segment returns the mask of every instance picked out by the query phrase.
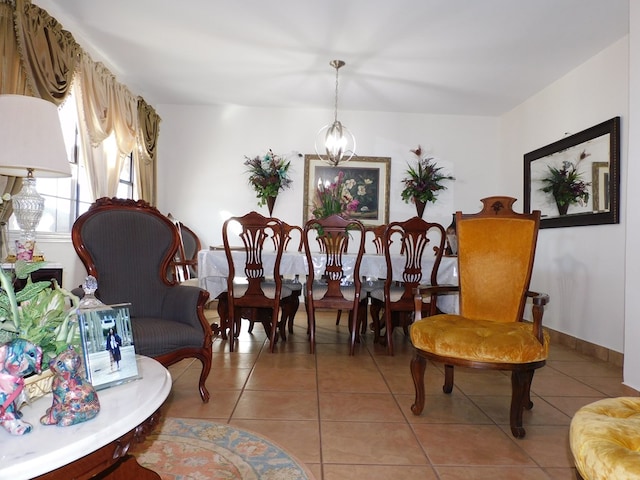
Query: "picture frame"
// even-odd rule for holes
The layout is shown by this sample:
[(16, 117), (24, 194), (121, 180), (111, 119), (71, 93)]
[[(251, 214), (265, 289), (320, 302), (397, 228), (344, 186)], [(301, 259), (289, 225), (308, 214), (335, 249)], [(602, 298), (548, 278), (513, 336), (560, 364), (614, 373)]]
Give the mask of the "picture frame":
[(354, 180), (350, 192), (354, 199), (360, 201), (357, 209), (350, 217), (359, 220), (366, 226), (375, 226), (388, 223), (389, 213), (389, 197), (391, 157), (354, 157), (348, 162), (335, 166), (329, 164), (326, 156), (319, 156), (315, 154), (305, 154), (304, 162), (303, 224), (312, 218), (313, 202), (318, 182), (334, 182), (340, 171), (344, 172), (345, 181)]
[[(609, 224), (619, 224), (620, 182), (620, 116), (611, 119), (528, 153), (524, 155), (524, 212), (529, 213), (534, 210), (541, 210), (540, 228), (549, 228)], [(565, 168), (564, 173), (576, 170), (576, 180), (583, 183), (579, 186), (574, 182), (572, 191), (583, 192), (583, 196), (570, 202), (564, 201), (567, 211), (563, 213), (561, 203), (556, 201), (550, 180), (552, 170), (560, 171)], [(562, 195), (562, 191), (558, 190), (557, 198)]]
[[(87, 309), (79, 309), (78, 318), (86, 377), (96, 390), (107, 388), (137, 379), (139, 375), (137, 365), (133, 335), (129, 311), (130, 304), (120, 304)], [(108, 348), (109, 334), (112, 329), (116, 336), (111, 344), (115, 355)]]

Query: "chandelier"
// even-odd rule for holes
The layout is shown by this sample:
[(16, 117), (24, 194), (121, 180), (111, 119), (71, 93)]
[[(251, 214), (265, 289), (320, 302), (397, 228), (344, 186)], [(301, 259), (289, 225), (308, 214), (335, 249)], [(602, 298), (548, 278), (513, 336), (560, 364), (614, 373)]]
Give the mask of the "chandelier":
[(326, 125), (320, 129), (316, 137), (315, 146), (316, 153), (320, 156), (326, 154), (326, 161), (331, 165), (336, 166), (340, 163), (349, 161), (355, 153), (355, 138), (351, 132), (337, 119), (338, 103), (338, 79), (339, 69), (345, 65), (345, 62), (341, 60), (333, 60), (329, 63), (336, 70), (335, 91), (334, 116), (334, 120), (332, 124)]

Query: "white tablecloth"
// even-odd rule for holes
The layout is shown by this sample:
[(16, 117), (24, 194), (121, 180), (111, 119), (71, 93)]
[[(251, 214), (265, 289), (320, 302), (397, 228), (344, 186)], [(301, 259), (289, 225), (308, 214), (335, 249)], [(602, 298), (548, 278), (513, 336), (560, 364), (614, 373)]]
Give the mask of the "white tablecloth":
[[(199, 285), (210, 293), (210, 298), (214, 299), (227, 289), (227, 278), (229, 270), (225, 252), (221, 249), (206, 249), (198, 252), (198, 265)], [(308, 271), (307, 262), (305, 254), (301, 252), (285, 252), (281, 260), (280, 273), (286, 277), (293, 277), (298, 275), (303, 283)], [(361, 275), (369, 279), (387, 278), (387, 271), (385, 257), (379, 254), (364, 254), (360, 270)], [(442, 285), (451, 284), (458, 285), (457, 258), (453, 257), (443, 257), (438, 272), (438, 283)], [(445, 295), (438, 298), (438, 305), (442, 311), (453, 313), (457, 311), (457, 295)], [(402, 273), (404, 265), (404, 256), (399, 254), (391, 255), (392, 263), (392, 280), (402, 281)], [(244, 277), (245, 251), (238, 250), (232, 252), (236, 277)], [(327, 255), (315, 252), (312, 257), (315, 276), (323, 273)], [(435, 257), (424, 255), (421, 268), (426, 272), (422, 283), (428, 283)], [(356, 254), (345, 254), (342, 259), (347, 277), (351, 276), (356, 258)], [(264, 251), (263, 258), (265, 272), (273, 272), (275, 257), (275, 252)]]

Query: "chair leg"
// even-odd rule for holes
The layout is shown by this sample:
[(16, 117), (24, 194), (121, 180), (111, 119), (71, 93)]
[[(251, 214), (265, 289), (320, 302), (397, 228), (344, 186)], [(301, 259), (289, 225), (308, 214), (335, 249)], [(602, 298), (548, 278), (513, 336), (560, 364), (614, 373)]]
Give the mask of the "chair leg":
[[(272, 308), (271, 311), (270, 348), (270, 353), (274, 353), (275, 346), (277, 341), (279, 332), (278, 331), (278, 321), (280, 313), (280, 308)], [(284, 331), (283, 334), (284, 336)]]
[(355, 302), (354, 310), (349, 312), (350, 336), (350, 355), (355, 355), (355, 346), (357, 342), (359, 342), (358, 326), (359, 310), (359, 302)]
[(424, 409), (425, 401), (425, 388), (424, 379), (426, 367), (426, 359), (417, 353), (416, 353), (412, 359), (410, 365), (411, 374), (412, 376), (415, 389), (415, 399), (413, 405), (411, 406), (411, 410), (414, 415), (420, 415)]
[(315, 355), (315, 332), (316, 328), (315, 321), (315, 310), (312, 304), (306, 302), (307, 313), (308, 321), (308, 328), (310, 347), (310, 353)]
[(397, 316), (399, 314), (396, 312), (392, 312), (390, 308), (385, 308), (385, 313), (384, 311), (386, 330), (386, 339), (388, 355), (394, 356), (393, 340), (392, 338), (394, 327), (393, 328), (392, 315), (395, 313)]
[(530, 399), (530, 387), (534, 372), (533, 370), (517, 371), (513, 370), (511, 375), (512, 391), (512, 395), (510, 411), (510, 426), (512, 434), (515, 438), (522, 438), (527, 434), (522, 424), (523, 411), (525, 407), (529, 409), (533, 406)]
[(336, 325), (339, 325), (340, 323), (341, 318), (342, 310), (338, 310), (337, 312), (336, 319)]
[(454, 365), (445, 365), (445, 379), (443, 387), (443, 392), (449, 394), (453, 391), (454, 378)]
[(381, 340), (380, 329), (380, 313), (382, 309), (382, 304), (379, 300), (372, 299), (370, 307), (370, 314), (372, 321), (372, 325), (374, 333), (374, 337), (373, 342), (378, 344)]

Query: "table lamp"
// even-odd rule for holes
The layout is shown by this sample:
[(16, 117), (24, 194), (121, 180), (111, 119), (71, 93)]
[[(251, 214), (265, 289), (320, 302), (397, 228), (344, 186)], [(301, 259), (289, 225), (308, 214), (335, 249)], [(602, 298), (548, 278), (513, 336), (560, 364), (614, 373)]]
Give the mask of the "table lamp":
[(20, 95), (0, 95), (0, 174), (11, 176), (24, 177), (22, 190), (12, 197), (13, 209), (18, 224), (21, 230), (20, 238), (16, 243), (16, 255), (18, 259), (32, 260), (35, 243), (35, 232), (44, 211), (44, 198), (37, 192), (35, 174), (39, 177), (69, 177), (71, 173), (57, 108), (53, 103), (39, 98)]

